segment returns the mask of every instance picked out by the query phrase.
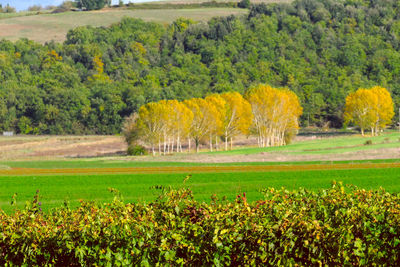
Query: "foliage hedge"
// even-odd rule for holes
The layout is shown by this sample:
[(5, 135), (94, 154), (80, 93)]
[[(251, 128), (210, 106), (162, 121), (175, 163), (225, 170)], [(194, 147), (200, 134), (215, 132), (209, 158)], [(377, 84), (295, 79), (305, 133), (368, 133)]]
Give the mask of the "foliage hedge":
[(23, 209), (10, 215), (0, 212), (0, 265), (82, 265), (86, 266), (157, 265), (292, 265), (393, 265), (400, 264), (400, 194), (388, 194), (385, 190), (369, 191), (353, 187), (345, 188), (340, 184), (333, 183), (330, 189), (313, 192), (302, 189), (294, 191), (270, 189), (263, 190), (266, 199), (248, 204), (244, 193), (232, 202), (212, 198), (211, 203), (200, 203), (194, 200), (190, 189), (166, 190), (152, 203), (123, 203), (117, 193), (112, 203), (101, 205), (83, 201), (78, 209), (71, 209), (67, 206), (42, 214), (38, 196)]

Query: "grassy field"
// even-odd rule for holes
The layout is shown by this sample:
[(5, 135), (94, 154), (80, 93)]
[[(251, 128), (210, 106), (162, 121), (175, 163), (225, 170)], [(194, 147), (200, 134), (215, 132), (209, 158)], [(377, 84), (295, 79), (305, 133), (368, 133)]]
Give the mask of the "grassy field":
[(363, 160), (326, 161), (307, 161), (285, 162), (236, 162), (214, 163), (188, 162), (158, 161), (143, 161), (117, 160), (109, 158), (103, 159), (94, 158), (96, 159), (75, 159), (58, 160), (56, 161), (52, 160), (14, 161), (0, 161), (0, 175), (2, 170), (9, 170), (13, 168), (45, 169), (51, 170), (52, 169), (69, 169), (74, 168), (78, 169), (93, 168), (136, 168), (157, 167), (161, 168), (166, 167), (179, 167), (216, 166), (214, 167), (223, 166), (287, 166), (310, 165), (326, 165), (349, 164), (353, 165), (359, 163), (363, 164), (386, 163), (400, 163), (400, 158), (389, 159)]
[[(118, 136), (18, 136), (8, 137), (0, 136), (0, 161), (7, 161), (26, 160), (33, 161), (56, 158), (65, 160), (67, 158), (80, 158), (72, 161), (83, 161), (79, 165), (93, 164), (89, 161), (103, 161), (113, 165), (116, 161), (120, 161), (124, 164), (143, 164), (134, 162), (140, 161), (153, 162), (176, 161), (212, 163), (221, 162), (272, 162), (281, 161), (285, 162), (294, 161), (321, 161), (366, 160), (400, 158), (400, 132), (388, 132), (376, 137), (363, 137), (358, 134), (349, 134), (343, 135), (336, 133), (326, 136), (313, 135), (309, 136), (300, 136), (290, 145), (278, 147), (257, 148), (254, 136), (248, 140), (244, 138), (237, 140), (239, 144), (231, 151), (220, 151), (208, 152), (208, 144), (204, 145), (201, 153), (175, 153), (167, 157), (163, 156), (127, 157), (118, 157), (126, 152), (127, 145), (122, 137)], [(107, 158), (95, 159), (101, 157), (113, 155), (110, 162)], [(365, 145), (367, 140), (371, 140), (372, 145)], [(246, 143), (244, 146), (239, 143)], [(34, 163), (26, 163), (31, 165)]]
[(53, 40), (60, 42), (64, 41), (66, 37), (66, 33), (71, 29), (80, 26), (89, 25), (97, 27), (100, 26), (108, 26), (119, 21), (124, 17), (130, 17), (139, 18), (148, 21), (154, 21), (166, 24), (171, 22), (180, 17), (190, 18), (196, 21), (206, 21), (215, 16), (227, 16), (233, 14), (244, 14), (248, 12), (247, 10), (235, 8), (201, 8), (197, 9), (181, 9), (159, 10), (139, 10), (117, 9), (107, 9), (99, 11), (83, 12), (69, 12), (54, 14), (48, 14), (29, 16), (20, 16), (0, 19), (0, 37), (14, 41), (24, 37), (38, 42), (43, 43)]
[[(183, 185), (182, 180), (190, 173), (154, 174), (115, 174), (93, 175), (63, 175), (41, 176), (0, 176), (0, 208), (8, 212), (13, 209), (10, 205), (11, 197), (14, 193), (18, 193), (17, 204), (22, 208), (26, 200), (32, 199), (35, 194), (36, 190), (40, 190), (41, 200), (44, 211), (61, 205), (68, 200), (72, 207), (78, 205), (79, 199), (95, 201), (101, 203), (110, 201), (114, 196), (107, 191), (110, 187), (118, 189), (127, 202), (140, 201), (151, 201), (155, 199), (158, 193), (152, 186), (159, 185), (178, 187)], [(383, 187), (390, 192), (400, 192), (400, 172), (398, 168), (375, 169), (321, 170), (266, 172), (235, 172), (213, 173), (194, 173), (187, 183), (192, 189), (197, 200), (209, 202), (211, 195), (215, 194), (220, 197), (225, 196), (232, 201), (238, 193), (246, 192), (250, 202), (262, 198), (261, 189), (268, 187), (273, 187), (277, 188), (284, 187), (291, 189), (302, 187), (312, 190), (329, 187), (333, 180), (342, 181), (346, 184), (353, 184), (366, 189), (376, 189)]]
[[(220, 197), (225, 196), (232, 200), (238, 193), (245, 192), (251, 201), (262, 198), (260, 189), (268, 187), (286, 187), (290, 189), (301, 187), (314, 190), (329, 187), (332, 180), (342, 181), (346, 184), (353, 184), (366, 189), (375, 189), (382, 187), (391, 192), (400, 192), (400, 132), (389, 132), (377, 137), (362, 137), (358, 135), (336, 136), (320, 138), (316, 137), (301, 137), (294, 143), (284, 147), (260, 148), (251, 147), (211, 153), (207, 152), (189, 154), (185, 153), (168, 156), (155, 156), (136, 157), (116, 156), (80, 158), (68, 158), (69, 151), (86, 150), (97, 151), (104, 150), (106, 145), (115, 148), (121, 141), (119, 137), (88, 136), (84, 137), (28, 137), (0, 137), (0, 150), (8, 154), (20, 150), (29, 152), (18, 160), (0, 160), (0, 208), (11, 212), (10, 200), (13, 194), (18, 193), (17, 203), (21, 208), (26, 201), (32, 198), (38, 189), (41, 193), (44, 210), (61, 205), (66, 199), (73, 206), (78, 205), (78, 199), (92, 200), (100, 203), (110, 201), (113, 196), (106, 191), (111, 187), (120, 190), (126, 201), (150, 201), (155, 199), (157, 192), (150, 186), (161, 185), (182, 186), (182, 180), (189, 174), (193, 175), (187, 184), (193, 189), (196, 198), (201, 201), (209, 201), (212, 194), (216, 194)], [(59, 159), (45, 160), (38, 156), (28, 157), (26, 155), (63, 155)], [(368, 160), (361, 160), (363, 153), (371, 153), (372, 157)], [(289, 158), (294, 156), (296, 160), (281, 161), (280, 157)], [(363, 145), (367, 140), (372, 140), (373, 145)], [(339, 155), (339, 160), (331, 160)]]
[[(263, 152), (284, 152), (292, 154), (300, 154), (304, 155), (313, 154), (328, 154), (350, 152), (369, 150), (373, 150), (385, 148), (396, 148), (400, 147), (400, 132), (389, 132), (379, 136), (369, 137), (364, 137), (360, 135), (338, 137), (318, 138), (317, 137), (313, 140), (295, 142), (286, 146), (277, 147), (259, 148), (258, 147), (252, 148), (235, 149), (231, 151), (227, 151), (211, 152), (214, 154), (253, 154)], [(365, 145), (366, 140), (371, 140), (373, 145)], [(210, 151), (205, 153), (211, 153)]]

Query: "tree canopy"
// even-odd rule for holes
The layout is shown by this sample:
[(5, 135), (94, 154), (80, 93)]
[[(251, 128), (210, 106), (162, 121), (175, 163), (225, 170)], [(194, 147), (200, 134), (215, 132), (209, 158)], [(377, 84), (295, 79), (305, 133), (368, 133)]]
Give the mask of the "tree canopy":
[(75, 0), (76, 4), (78, 8), (84, 8), (87, 10), (98, 10), (103, 8), (108, 2), (105, 0)]
[(218, 139), (225, 139), (225, 150), (229, 149), (227, 143), (229, 138), (232, 146), (232, 139), (239, 134), (250, 135), (250, 129), (254, 129), (253, 133), (257, 134), (260, 147), (285, 145), (293, 137), (293, 133), (297, 133), (298, 125), (298, 119), (301, 114), (302, 110), (297, 97), (293, 92), (287, 89), (278, 89), (265, 85), (260, 85), (251, 89), (246, 96), (247, 100), (236, 92), (228, 92), (221, 94), (212, 94), (204, 98), (193, 98), (180, 102), (176, 100), (163, 100), (146, 104), (140, 107), (138, 114), (131, 116), (126, 120), (124, 134), (129, 145), (141, 141), (150, 145), (153, 155), (157, 152), (155, 148), (158, 143), (159, 154), (174, 152), (174, 146), (177, 153), (182, 151), (182, 140), (187, 139), (188, 150), (191, 150), (191, 140), (194, 140), (197, 153), (201, 143), (205, 143), (208, 137), (211, 152), (214, 146), (218, 151)]
[(66, 41), (62, 44), (51, 42), (43, 45), (24, 39), (14, 42), (0, 40), (0, 131), (7, 130), (19, 132), (41, 134), (110, 134), (119, 132), (124, 118), (137, 111), (143, 104), (171, 99), (182, 101), (186, 99), (201, 98), (211, 94), (235, 91), (241, 94), (259, 84), (268, 84), (276, 88), (287, 88), (296, 93), (304, 112), (299, 121), (301, 125), (323, 125), (328, 122), (333, 127), (341, 127), (344, 121), (343, 112), (347, 95), (358, 88), (369, 88), (378, 84), (389, 91), (396, 106), (400, 105), (400, 6), (398, 1), (343, 1), (299, 0), (292, 3), (252, 5), (248, 15), (215, 18), (207, 22), (197, 22), (182, 18), (169, 25), (127, 18), (109, 27), (78, 27), (68, 32)]
[(390, 124), (394, 114), (393, 102), (390, 94), (384, 87), (376, 86), (370, 89), (361, 88), (354, 92), (349, 94), (346, 98), (346, 102), (344, 114), (345, 120), (347, 122), (351, 122), (359, 127), (363, 136), (364, 134), (364, 129), (371, 129), (371, 135), (377, 135), (381, 129), (385, 129), (386, 125)]

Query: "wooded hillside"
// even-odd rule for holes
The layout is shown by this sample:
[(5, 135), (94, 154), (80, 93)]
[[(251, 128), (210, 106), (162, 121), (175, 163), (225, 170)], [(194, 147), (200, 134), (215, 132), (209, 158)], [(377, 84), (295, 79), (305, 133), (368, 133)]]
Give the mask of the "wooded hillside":
[(79, 27), (69, 32), (65, 44), (51, 43), (43, 45), (25, 39), (14, 43), (4, 40), (0, 42), (0, 130), (12, 130), (23, 133), (47, 133), (54, 134), (77, 133), (119, 133), (123, 118), (138, 110), (140, 106), (146, 103), (163, 99), (174, 99), (181, 100), (234, 90), (243, 93), (252, 86), (263, 83), (278, 87), (288, 87), (297, 94), (303, 107), (302, 125), (314, 124), (321, 125), (329, 121), (332, 127), (341, 127), (343, 122), (343, 110), (346, 95), (360, 87), (368, 88), (377, 85), (389, 88), (396, 106), (400, 104), (400, 3), (394, 0), (382, 1), (336, 1), (300, 0), (290, 4), (253, 5), (248, 16), (234, 16), (213, 19), (207, 23), (198, 23), (182, 18), (167, 26), (125, 18), (119, 23), (108, 28)]

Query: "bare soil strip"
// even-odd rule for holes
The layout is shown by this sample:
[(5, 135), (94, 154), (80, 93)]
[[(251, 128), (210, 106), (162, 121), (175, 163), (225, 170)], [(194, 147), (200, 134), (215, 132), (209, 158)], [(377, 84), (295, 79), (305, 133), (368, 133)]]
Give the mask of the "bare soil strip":
[(400, 163), (348, 163), (346, 164), (318, 164), (296, 165), (251, 166), (199, 166), (177, 167), (146, 167), (124, 168), (76, 168), (54, 169), (19, 168), (4, 169), (0, 171), (0, 175), (12, 176), (27, 175), (49, 175), (72, 174), (83, 174), (87, 175), (108, 174), (146, 174), (169, 173), (191, 173), (222, 172), (260, 172), (283, 171), (299, 171), (322, 170), (338, 170), (353, 169), (400, 168)]

